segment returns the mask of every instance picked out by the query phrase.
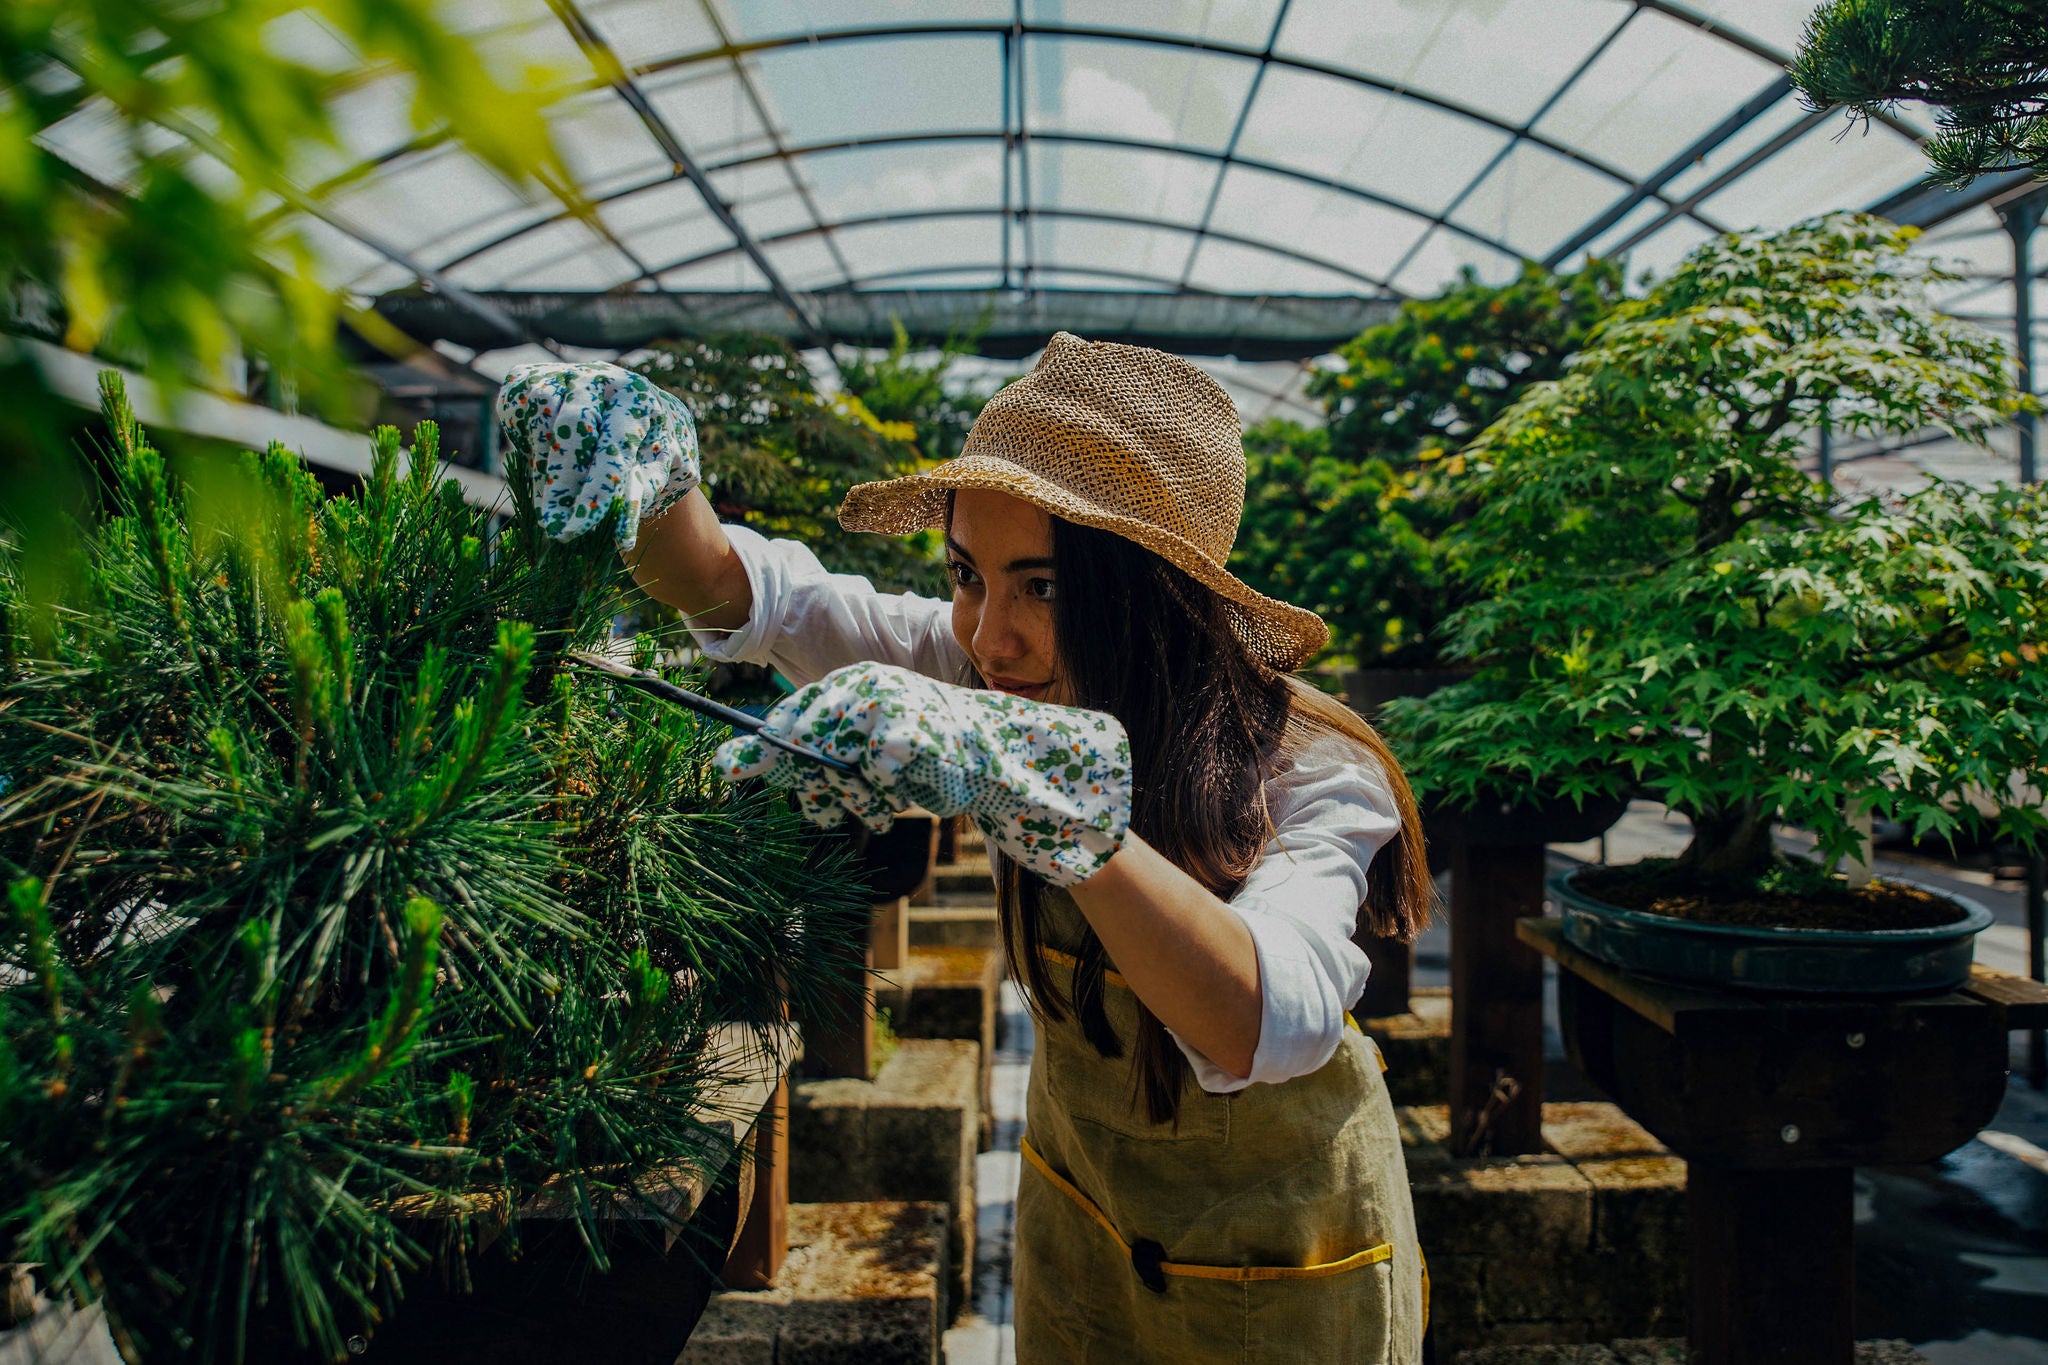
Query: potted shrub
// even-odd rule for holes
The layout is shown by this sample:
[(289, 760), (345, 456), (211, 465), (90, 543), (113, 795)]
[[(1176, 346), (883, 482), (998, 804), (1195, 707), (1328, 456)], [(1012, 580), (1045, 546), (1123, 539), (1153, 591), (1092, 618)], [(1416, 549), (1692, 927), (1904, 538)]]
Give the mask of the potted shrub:
[[(866, 921), (784, 802), (715, 780), (709, 732), (688, 714), (561, 667), (563, 650), (604, 640), (623, 595), (609, 534), (558, 546), (521, 502), (502, 531), (436, 475), (436, 432), (422, 424), (405, 471), (395, 430), (376, 433), (372, 471), (357, 497), (330, 500), (284, 448), (172, 476), (109, 383), (101, 514), (35, 582), (11, 544), (0, 549), (0, 863), (8, 882), (0, 947), (0, 1238), (53, 1298), (101, 1303), (128, 1359), (335, 1359), (417, 1292), (517, 1242), (516, 1217), (543, 1186), (584, 1271), (606, 1267), (627, 1224), (675, 1235), (658, 1215), (682, 1173), (731, 1155), (697, 1110), (720, 1079), (706, 1040), (727, 1021), (772, 1021), (827, 979)], [(533, 1297), (574, 1313), (577, 1286), (562, 1282)]]
[[(1863, 832), (1874, 815), (1928, 837), (1985, 824), (2022, 843), (2038, 842), (2048, 781), (2048, 674), (2037, 664), (2048, 586), (2048, 514), (2038, 490), (1975, 491), (1936, 482), (1908, 495), (1845, 501), (1801, 470), (1803, 435), (1825, 420), (1847, 435), (1880, 436), (1937, 427), (1974, 439), (2022, 407), (2001, 342), (1931, 309), (1923, 285), (1939, 268), (1906, 252), (1913, 233), (1867, 217), (1836, 214), (1769, 235), (1735, 234), (1704, 244), (1666, 280), (1609, 316), (1561, 378), (1535, 386), (1469, 448), (1476, 513), (1464, 530), (1465, 554), (1485, 594), (1450, 622), (1454, 653), (1481, 666), (1471, 682), (1392, 708), (1390, 720), (1419, 787), (1443, 801), (1523, 783), (1590, 798), (1637, 784), (1692, 820), (1693, 840), (1678, 859), (1573, 873), (1558, 888), (1571, 938), (1623, 965), (1788, 990), (1936, 989), (1966, 970), (1981, 911), (1900, 883), (1853, 886), (1833, 866), (1868, 857)], [(1772, 836), (1780, 822), (1812, 833), (1816, 857), (1787, 857)]]

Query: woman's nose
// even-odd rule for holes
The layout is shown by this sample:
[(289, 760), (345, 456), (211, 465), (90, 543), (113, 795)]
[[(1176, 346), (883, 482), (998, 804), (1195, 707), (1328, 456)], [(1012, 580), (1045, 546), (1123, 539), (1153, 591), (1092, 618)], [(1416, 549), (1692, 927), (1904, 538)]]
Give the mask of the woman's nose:
[(1025, 641), (1017, 627), (1016, 604), (1005, 595), (990, 592), (983, 606), (974, 636), (975, 653), (984, 661), (1008, 661), (1020, 658), (1025, 651)]

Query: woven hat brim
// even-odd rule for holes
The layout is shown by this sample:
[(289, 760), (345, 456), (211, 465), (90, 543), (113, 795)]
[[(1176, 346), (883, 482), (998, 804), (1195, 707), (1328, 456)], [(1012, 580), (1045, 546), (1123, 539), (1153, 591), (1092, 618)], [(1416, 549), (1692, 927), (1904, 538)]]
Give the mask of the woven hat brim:
[(1276, 670), (1290, 672), (1328, 643), (1329, 626), (1315, 613), (1258, 593), (1184, 538), (1151, 524), (1112, 511), (1004, 458), (968, 453), (924, 473), (857, 485), (849, 490), (839, 513), (840, 524), (849, 531), (904, 535), (944, 525), (948, 494), (961, 488), (1000, 492), (1033, 504), (1055, 516), (1128, 538), (1172, 563), (1223, 598), (1240, 637), (1254, 654)]

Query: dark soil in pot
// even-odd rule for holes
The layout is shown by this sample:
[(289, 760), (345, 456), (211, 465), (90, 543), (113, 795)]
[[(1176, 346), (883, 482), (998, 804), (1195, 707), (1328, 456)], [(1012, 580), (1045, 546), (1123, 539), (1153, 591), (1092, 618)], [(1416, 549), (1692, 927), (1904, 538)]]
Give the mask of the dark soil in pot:
[(1627, 866), (1583, 869), (1574, 880), (1578, 891), (1619, 908), (1698, 922), (1746, 926), (1862, 932), (1933, 927), (1962, 921), (1969, 912), (1952, 900), (1919, 887), (1878, 880), (1856, 890), (1825, 876), (1798, 875), (1779, 886), (1718, 885), (1705, 881), (1675, 860), (1657, 859)]

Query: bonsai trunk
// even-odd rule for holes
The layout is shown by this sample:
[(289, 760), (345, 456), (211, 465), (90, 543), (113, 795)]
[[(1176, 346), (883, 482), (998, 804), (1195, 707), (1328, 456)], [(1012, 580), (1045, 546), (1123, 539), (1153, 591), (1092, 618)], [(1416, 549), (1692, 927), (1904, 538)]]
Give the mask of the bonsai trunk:
[(1679, 865), (1703, 879), (1723, 883), (1753, 884), (1776, 861), (1777, 851), (1772, 836), (1772, 815), (1753, 799), (1721, 810), (1692, 812), (1693, 839), (1679, 858)]

